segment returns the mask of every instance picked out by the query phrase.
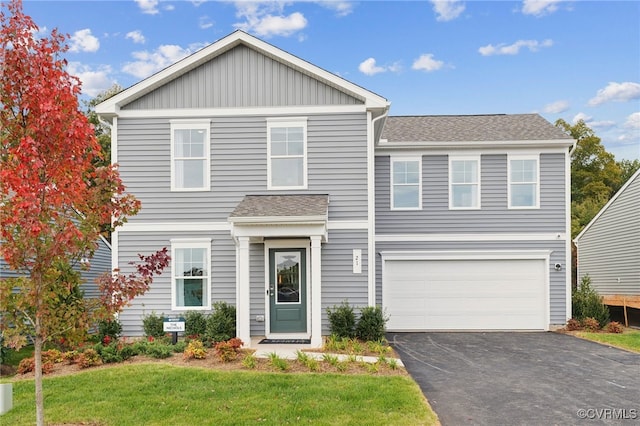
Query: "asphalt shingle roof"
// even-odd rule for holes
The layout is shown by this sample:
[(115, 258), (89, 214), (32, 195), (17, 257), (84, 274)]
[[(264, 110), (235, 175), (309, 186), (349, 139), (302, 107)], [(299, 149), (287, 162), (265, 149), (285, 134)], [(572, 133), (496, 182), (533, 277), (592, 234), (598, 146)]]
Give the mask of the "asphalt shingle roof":
[(554, 126), (538, 114), (499, 114), (495, 115), (461, 115), (439, 116), (389, 116), (386, 121), (381, 139), (387, 139), (389, 143), (398, 142), (461, 142), (484, 141), (509, 141), (571, 139), (571, 137), (558, 128)]
[(321, 195), (246, 195), (243, 200), (239, 203), (231, 214), (230, 218), (276, 217), (327, 216), (329, 195), (323, 194)]

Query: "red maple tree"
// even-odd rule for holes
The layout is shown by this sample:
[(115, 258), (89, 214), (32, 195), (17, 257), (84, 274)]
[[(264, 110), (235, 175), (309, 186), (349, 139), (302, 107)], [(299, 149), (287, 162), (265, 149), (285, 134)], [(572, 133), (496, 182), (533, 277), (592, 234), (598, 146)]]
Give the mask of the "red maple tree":
[(96, 249), (102, 227), (106, 224), (116, 227), (139, 210), (140, 204), (133, 196), (127, 194), (115, 166), (100, 166), (101, 151), (92, 126), (79, 108), (80, 81), (66, 72), (66, 61), (61, 55), (67, 50), (66, 37), (53, 29), (49, 37), (37, 38), (38, 28), (29, 16), (23, 13), (21, 0), (12, 0), (0, 13), (0, 254), (11, 269), (21, 274), (21, 278), (0, 280), (0, 330), (7, 341), (15, 347), (25, 343), (25, 335), (29, 335), (34, 342), (36, 371), (36, 420), (39, 425), (45, 424), (42, 390), (42, 346), (55, 335), (71, 334), (88, 326), (92, 317), (118, 312), (134, 297), (145, 292), (154, 276), (168, 265), (169, 258), (165, 249), (147, 257), (143, 257), (135, 272), (127, 276), (109, 274), (101, 278), (102, 302), (88, 308), (82, 297), (72, 297), (79, 285), (79, 276), (71, 267), (83, 258), (90, 258)]

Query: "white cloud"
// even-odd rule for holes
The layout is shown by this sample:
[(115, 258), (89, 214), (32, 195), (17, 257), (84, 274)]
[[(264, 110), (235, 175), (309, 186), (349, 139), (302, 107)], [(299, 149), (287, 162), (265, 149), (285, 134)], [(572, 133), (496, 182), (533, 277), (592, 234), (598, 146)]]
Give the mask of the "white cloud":
[(572, 120), (572, 123), (575, 124), (579, 121), (581, 120), (585, 122), (586, 123), (592, 121), (593, 117), (591, 116), (589, 116), (584, 113), (580, 112), (581, 113), (576, 114)]
[(245, 22), (235, 23), (234, 27), (244, 31), (253, 33), (261, 37), (267, 38), (274, 35), (287, 37), (307, 27), (307, 21), (303, 14), (299, 12), (294, 12), (288, 15), (283, 14), (284, 3), (278, 2), (235, 1), (235, 4), (237, 9), (236, 16), (245, 20)]
[(144, 14), (150, 14), (154, 15), (159, 13), (158, 7), (159, 3), (159, 0), (135, 0), (141, 10)]
[(214, 23), (209, 17), (205, 15), (206, 16), (201, 16), (198, 21), (199, 28), (202, 29), (207, 29), (213, 26), (215, 24)]
[(546, 113), (550, 113), (555, 114), (563, 112), (569, 109), (569, 102), (565, 100), (559, 100), (544, 106), (543, 111)]
[(444, 65), (444, 61), (435, 60), (432, 54), (422, 54), (419, 58), (415, 60), (411, 68), (415, 70), (420, 70), (430, 72), (435, 71), (441, 69)]
[(346, 16), (352, 13), (354, 6), (352, 2), (348, 1), (326, 0), (319, 0), (315, 2), (322, 6), (331, 10), (335, 11), (337, 16), (341, 17)]
[(134, 43), (139, 44), (144, 44), (146, 40), (144, 36), (140, 30), (136, 30), (134, 31), (128, 32), (125, 37), (127, 39), (131, 39)]
[(636, 99), (640, 99), (640, 84), (632, 82), (624, 82), (622, 83), (610, 82), (605, 88), (598, 90), (597, 95), (588, 101), (588, 106), (597, 106), (607, 102), (613, 101), (622, 102)]
[(86, 65), (76, 62), (70, 62), (67, 67), (67, 72), (79, 78), (82, 83), (82, 93), (93, 97), (97, 95), (101, 92), (112, 86), (115, 82), (110, 76), (112, 69), (108, 66), (103, 66), (95, 70)]
[(582, 112), (580, 112), (573, 117), (572, 122), (574, 124), (581, 120), (591, 128), (594, 129), (607, 129), (616, 126), (616, 121), (607, 120), (595, 121), (593, 117), (586, 114)]
[(624, 125), (625, 127), (633, 129), (640, 129), (640, 112), (636, 112), (629, 115)]
[(100, 45), (98, 38), (92, 35), (90, 29), (84, 29), (76, 31), (71, 37), (70, 40), (70, 45), (69, 52), (95, 52), (99, 49)]
[(484, 56), (501, 55), (515, 55), (519, 53), (520, 49), (527, 48), (532, 52), (536, 52), (541, 48), (551, 47), (554, 42), (550, 39), (546, 39), (541, 42), (534, 40), (519, 40), (509, 46), (503, 43), (495, 46), (491, 44), (479, 48), (478, 50), (480, 54)]
[(433, 4), (433, 9), (437, 16), (436, 19), (438, 21), (450, 21), (455, 19), (459, 17), (465, 9), (465, 4), (459, 0), (431, 0), (432, 6)]
[(122, 71), (141, 79), (145, 78), (167, 67), (202, 48), (204, 44), (195, 44), (185, 48), (175, 45), (161, 45), (154, 52), (146, 51), (141, 51), (133, 52), (132, 56), (137, 60), (132, 62), (127, 63), (123, 66)]
[(371, 76), (380, 73), (387, 71), (385, 67), (381, 67), (376, 65), (376, 61), (372, 56), (361, 63), (358, 68), (360, 71), (366, 75)]
[(522, 13), (528, 15), (533, 15), (538, 17), (553, 13), (557, 11), (559, 4), (564, 0), (524, 0), (523, 2)]

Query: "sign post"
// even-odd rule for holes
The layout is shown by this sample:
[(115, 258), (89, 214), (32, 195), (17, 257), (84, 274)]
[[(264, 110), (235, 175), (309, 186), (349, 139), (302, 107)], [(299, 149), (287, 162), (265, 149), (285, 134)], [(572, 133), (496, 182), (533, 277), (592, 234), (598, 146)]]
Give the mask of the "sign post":
[(181, 317), (176, 318), (163, 318), (163, 330), (165, 333), (172, 332), (172, 344), (176, 345), (178, 337), (178, 332), (185, 332), (185, 318)]

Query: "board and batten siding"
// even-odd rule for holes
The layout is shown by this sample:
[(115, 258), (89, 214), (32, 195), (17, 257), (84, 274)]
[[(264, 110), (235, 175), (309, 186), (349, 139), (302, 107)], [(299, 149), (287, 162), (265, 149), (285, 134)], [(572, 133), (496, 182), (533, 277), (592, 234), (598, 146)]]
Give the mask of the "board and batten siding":
[(634, 179), (624, 189), (579, 238), (578, 245), (578, 269), (579, 281), (587, 274), (590, 278), (592, 287), (602, 295), (640, 295), (640, 174), (636, 174)]
[[(549, 263), (549, 287), (550, 321), (552, 325), (566, 323), (566, 296), (567, 262), (565, 248), (565, 241), (561, 240), (553, 241), (526, 241), (465, 241), (447, 242), (443, 241), (423, 242), (376, 242), (376, 249), (378, 253), (388, 251), (413, 251), (420, 252), (467, 251), (487, 253), (493, 251), (528, 251), (547, 250), (551, 251)], [(376, 265), (376, 304), (382, 304), (382, 261), (379, 256)], [(561, 271), (556, 271), (554, 266), (557, 262), (562, 265)], [(508, 329), (509, 325), (507, 321), (503, 326)]]
[(424, 154), (422, 158), (422, 209), (404, 211), (390, 210), (390, 156), (376, 156), (375, 163), (376, 195), (376, 234), (440, 233), (482, 233), (519, 232), (562, 233), (566, 232), (566, 219), (564, 154), (540, 154), (540, 209), (508, 209), (508, 196), (507, 154), (482, 154), (480, 178), (481, 208), (470, 210), (449, 210), (448, 156)]
[(226, 222), (229, 215), (246, 194), (258, 195), (279, 193), (294, 194), (330, 194), (329, 220), (367, 220), (367, 119), (365, 113), (307, 115), (307, 133), (308, 190), (267, 191), (267, 116), (215, 117), (211, 118), (211, 191), (193, 192), (171, 191), (170, 160), (171, 162), (170, 119), (143, 119), (123, 118), (118, 121), (118, 160), (121, 176), (128, 192), (134, 194), (142, 203), (141, 212), (130, 219), (130, 223), (151, 222), (186, 222), (193, 221)]
[(238, 45), (232, 49), (185, 73), (159, 88), (125, 105), (122, 109), (127, 110), (173, 109), (180, 108), (219, 108), (327, 105), (347, 105), (362, 104), (363, 102), (333, 87), (244, 45)]
[[(182, 232), (166, 233), (159, 230), (155, 232), (119, 232), (118, 236), (119, 246), (118, 256), (122, 272), (126, 274), (133, 271), (133, 267), (127, 263), (138, 258), (137, 254), (149, 255), (165, 247), (171, 249), (171, 239), (202, 238), (211, 238), (211, 270), (210, 274), (211, 302), (224, 301), (234, 305), (236, 296), (235, 245), (232, 238), (228, 232), (210, 232), (205, 235), (201, 232)], [(150, 289), (143, 295), (133, 299), (131, 306), (125, 308), (119, 317), (123, 327), (123, 335), (130, 336), (140, 336), (144, 334), (142, 326), (142, 317), (153, 312), (159, 315), (164, 314), (177, 314), (183, 311), (171, 311), (171, 284), (172, 264), (160, 275), (155, 277)]]

